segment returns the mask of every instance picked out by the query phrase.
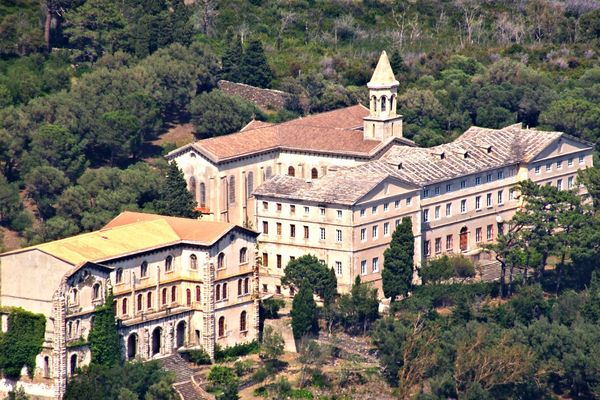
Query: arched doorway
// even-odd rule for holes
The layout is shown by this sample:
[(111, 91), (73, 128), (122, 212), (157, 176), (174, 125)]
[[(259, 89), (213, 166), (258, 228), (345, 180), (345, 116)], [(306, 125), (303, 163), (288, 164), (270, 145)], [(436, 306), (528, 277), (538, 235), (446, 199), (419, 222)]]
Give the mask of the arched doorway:
[(460, 250), (463, 251), (467, 251), (468, 247), (468, 232), (467, 227), (463, 227), (460, 231)]
[(152, 356), (153, 356), (160, 353), (161, 351), (162, 343), (162, 328), (158, 327), (153, 330), (152, 335)]
[(137, 334), (133, 333), (133, 334), (129, 335), (127, 343), (127, 356), (128, 360), (131, 360), (135, 358), (137, 354), (137, 350), (138, 342)]
[(177, 324), (176, 331), (176, 347), (177, 349), (184, 346), (186, 342), (186, 323), (185, 321), (181, 321)]
[(70, 375), (74, 375), (77, 368), (77, 356), (76, 354), (72, 354), (70, 358), (70, 363), (69, 367)]
[(44, 372), (44, 378), (50, 378), (50, 360), (48, 356), (45, 356), (44, 359), (44, 369), (43, 374)]

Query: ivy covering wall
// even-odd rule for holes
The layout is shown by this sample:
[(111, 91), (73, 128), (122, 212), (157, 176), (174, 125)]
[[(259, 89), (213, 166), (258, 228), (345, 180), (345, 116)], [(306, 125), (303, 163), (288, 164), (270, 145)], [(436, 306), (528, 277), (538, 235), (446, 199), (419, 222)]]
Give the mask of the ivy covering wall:
[(7, 378), (19, 379), (22, 367), (27, 366), (29, 376), (32, 377), (35, 370), (36, 361), (36, 357), (42, 350), (44, 339), (46, 320), (44, 315), (32, 313), (20, 308), (10, 309), (10, 313), (8, 319), (8, 328), (7, 332), (0, 334), (0, 369)]

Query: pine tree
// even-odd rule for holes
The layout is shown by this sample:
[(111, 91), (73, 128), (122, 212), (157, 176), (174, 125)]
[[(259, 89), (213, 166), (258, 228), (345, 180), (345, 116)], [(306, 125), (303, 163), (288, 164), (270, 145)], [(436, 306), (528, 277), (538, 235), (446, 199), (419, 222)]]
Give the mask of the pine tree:
[(192, 195), (188, 190), (183, 174), (175, 162), (171, 162), (168, 168), (164, 183), (159, 192), (159, 198), (155, 203), (155, 211), (160, 214), (170, 216), (174, 216), (192, 218), (197, 218), (198, 214), (195, 210), (197, 204)]
[(411, 287), (413, 274), (414, 242), (414, 236), (412, 230), (412, 223), (410, 218), (405, 217), (395, 231), (389, 248), (384, 251), (384, 268), (382, 272), (383, 289), (385, 297), (390, 297), (393, 302), (398, 295), (406, 295)]
[(293, 300), (291, 313), (292, 319), (292, 328), (295, 339), (299, 339), (308, 334), (316, 334), (318, 331), (318, 321), (316, 304), (313, 297), (313, 293), (307, 280), (305, 280), (301, 285), (299, 292), (295, 296)]
[(240, 73), (241, 81), (244, 83), (254, 86), (265, 88), (269, 88), (273, 78), (273, 74), (267, 62), (262, 44), (258, 39), (249, 40), (248, 46), (243, 54)]
[(394, 50), (391, 56), (390, 60), (390, 64), (395, 75), (398, 76), (407, 72), (408, 72), (408, 69), (404, 63), (403, 59), (399, 51), (398, 50)]
[(241, 77), (240, 71), (243, 61), (243, 50), (240, 37), (236, 36), (231, 38), (229, 46), (226, 49), (222, 57), (221, 78), (233, 82), (241, 82)]
[(120, 348), (114, 306), (114, 298), (111, 290), (109, 290), (106, 297), (104, 305), (96, 310), (94, 320), (93, 326), (88, 336), (88, 340), (92, 358), (91, 364), (111, 367), (120, 363), (121, 359)]

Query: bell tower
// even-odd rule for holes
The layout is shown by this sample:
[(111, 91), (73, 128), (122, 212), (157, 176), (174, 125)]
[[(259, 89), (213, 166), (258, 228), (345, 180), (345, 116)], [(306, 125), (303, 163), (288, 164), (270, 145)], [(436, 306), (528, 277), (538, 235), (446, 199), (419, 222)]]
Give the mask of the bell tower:
[(369, 106), (370, 112), (369, 116), (364, 118), (363, 134), (365, 139), (378, 140), (384, 140), (393, 136), (402, 137), (402, 116), (396, 114), (397, 100), (397, 92), (399, 84), (394, 75), (387, 54), (383, 50), (371, 79), (367, 84), (369, 91)]

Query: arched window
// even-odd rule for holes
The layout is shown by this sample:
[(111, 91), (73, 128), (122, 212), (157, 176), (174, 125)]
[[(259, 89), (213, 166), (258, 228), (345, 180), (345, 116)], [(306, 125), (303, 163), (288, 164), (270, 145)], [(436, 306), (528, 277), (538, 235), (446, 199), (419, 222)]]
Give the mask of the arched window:
[(138, 294), (137, 297), (137, 310), (138, 312), (142, 311), (143, 307), (143, 296), (142, 294)]
[(225, 257), (224, 253), (219, 253), (218, 257), (217, 258), (217, 269), (221, 269), (225, 268)]
[(395, 97), (393, 94), (390, 98), (389, 106), (391, 112), (392, 111), (394, 110), (394, 97)]
[(75, 336), (79, 336), (80, 321), (78, 320), (76, 321), (75, 322), (75, 328), (74, 333), (75, 331)]
[(468, 231), (466, 227), (463, 227), (460, 231), (459, 236), (459, 240), (460, 250), (463, 251), (467, 251), (468, 247)]
[(191, 306), (191, 300), (192, 302), (191, 295), (191, 291), (190, 289), (186, 289), (186, 304), (187, 306)]
[(197, 258), (195, 254), (191, 254), (193, 255), (190, 255), (190, 268), (195, 270), (196, 268), (197, 270)]
[(240, 264), (245, 263), (248, 261), (247, 258), (247, 249), (248, 248), (244, 247), (240, 249), (239, 256), (239, 260)]
[(289, 166), (288, 169), (288, 175), (294, 177), (295, 175), (295, 170), (293, 166)]
[(196, 302), (200, 302), (201, 300), (201, 288), (198, 284), (195, 289), (196, 291)]
[(249, 292), (249, 283), (250, 281), (248, 277), (244, 279), (244, 294), (248, 294)]
[(150, 309), (152, 308), (152, 292), (148, 292), (147, 297), (147, 308)]
[(140, 276), (142, 277), (146, 277), (148, 273), (148, 265), (147, 261), (143, 261), (141, 264), (140, 271)]
[(376, 96), (372, 96), (371, 100), (373, 104), (374, 110), (372, 111), (377, 111), (377, 100)]
[(192, 194), (194, 200), (197, 200), (196, 184), (196, 180), (195, 177), (191, 176), (189, 180), (189, 190)]
[(221, 298), (221, 285), (219, 284), (217, 284), (215, 288), (215, 301), (219, 301)]
[(235, 178), (234, 176), (230, 176), (229, 180), (228, 195), (228, 200), (230, 204), (236, 203), (235, 202), (236, 198), (235, 189)]
[(246, 311), (242, 311), (240, 315), (240, 332), (245, 332), (247, 329), (247, 315)]
[(381, 99), (381, 110), (382, 112), (386, 111), (386, 102), (387, 100), (385, 96), (382, 96)]
[(206, 188), (204, 183), (202, 181), (199, 186), (199, 206), (203, 208), (207, 207), (206, 206)]
[(165, 262), (165, 271), (168, 272), (172, 270), (173, 257), (170, 255), (166, 257)]
[(225, 335), (225, 320), (224, 316), (221, 316), (218, 321), (218, 336), (220, 337), (224, 337)]
[(266, 174), (265, 172), (266, 179), (269, 179), (272, 175), (272, 169), (269, 165), (266, 169)]
[(246, 186), (247, 192), (246, 194), (248, 199), (251, 195), (252, 194), (254, 185), (254, 180), (253, 173), (251, 170), (247, 175), (247, 188)]
[(127, 315), (128, 308), (128, 304), (127, 298), (124, 298), (122, 302), (122, 315)]
[(74, 375), (77, 368), (78, 361), (77, 358), (77, 354), (73, 354), (70, 359), (70, 374), (73, 375)]
[(50, 360), (48, 356), (45, 356), (44, 359), (44, 365), (43, 374), (44, 378), (50, 378)]
[(166, 305), (167, 303), (167, 288), (163, 288), (162, 293), (162, 305)]
[(238, 279), (238, 296), (241, 296), (243, 293), (243, 281), (242, 279)]
[(122, 283), (123, 281), (123, 272), (122, 268), (118, 268), (116, 272), (116, 283)]
[(97, 283), (93, 285), (92, 296), (92, 300), (96, 300), (100, 298), (101, 289), (101, 285), (98, 283)]
[(70, 320), (67, 325), (67, 337), (72, 337), (72, 323)]
[(318, 179), (318, 172), (317, 168), (312, 168), (311, 173), (311, 179)]
[(228, 295), (227, 287), (227, 283), (223, 283), (222, 288), (222, 297), (224, 300), (227, 299)]
[(176, 302), (176, 286), (172, 286), (171, 289), (171, 301), (172, 303)]

